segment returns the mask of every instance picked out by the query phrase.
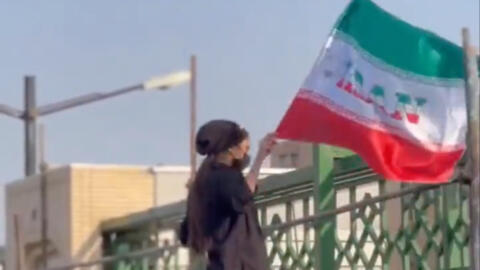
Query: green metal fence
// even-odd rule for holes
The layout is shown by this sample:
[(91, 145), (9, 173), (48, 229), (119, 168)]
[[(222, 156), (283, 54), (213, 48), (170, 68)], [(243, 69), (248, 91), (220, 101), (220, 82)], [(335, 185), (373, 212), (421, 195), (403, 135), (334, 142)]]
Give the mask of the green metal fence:
[[(462, 269), (468, 267), (468, 222), (465, 218), (467, 214), (467, 186), (461, 183), (457, 183), (425, 190), (420, 187), (405, 187), (401, 190), (387, 193), (385, 182), (379, 182), (379, 195), (374, 197), (361, 189), (372, 190), (372, 186), (367, 183), (361, 186), (347, 186), (336, 192), (349, 199), (348, 203), (327, 212), (308, 218), (307, 214), (312, 204), (307, 198), (300, 202), (286, 203), (284, 219), (279, 213), (274, 215), (269, 224), (278, 224), (282, 229), (267, 230), (267, 244), (273, 269), (316, 269), (315, 264), (321, 264), (320, 269)], [(293, 206), (298, 203), (302, 206), (307, 219), (298, 221), (295, 225), (284, 228), (283, 224), (293, 221)], [(321, 240), (331, 236), (322, 234), (330, 228), (325, 225), (334, 223), (334, 236), (331, 242), (315, 242), (316, 234)], [(386, 199), (380, 197), (409, 190), (409, 194)], [(360, 200), (357, 200), (357, 195), (364, 193)], [(335, 256), (324, 255), (324, 251)], [(337, 211), (349, 207), (352, 209)]]
[[(413, 269), (467, 269), (469, 265), (469, 254), (468, 185), (456, 179), (448, 185), (432, 186), (416, 186), (385, 181), (373, 172), (356, 156), (346, 156), (329, 147), (322, 146), (315, 149), (315, 163), (313, 167), (281, 175), (272, 176), (263, 181), (256, 196), (260, 222), (264, 228), (271, 269)], [(106, 266), (110, 269), (187, 269), (190, 262), (188, 251), (178, 246), (174, 231), (182, 218), (186, 204), (182, 202), (130, 216), (126, 219), (113, 220), (104, 224), (105, 255), (116, 255), (146, 248), (167, 247), (169, 251), (164, 251), (140, 258), (128, 260), (119, 260)]]

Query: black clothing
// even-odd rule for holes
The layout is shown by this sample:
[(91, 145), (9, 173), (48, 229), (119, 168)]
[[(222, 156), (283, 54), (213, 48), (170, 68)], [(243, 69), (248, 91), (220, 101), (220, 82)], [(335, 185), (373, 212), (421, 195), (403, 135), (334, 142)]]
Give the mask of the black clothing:
[[(258, 222), (257, 212), (253, 199), (253, 195), (240, 171), (221, 164), (214, 164), (209, 176), (205, 179), (200, 187), (206, 201), (208, 210), (206, 214), (205, 221), (204, 233), (211, 238), (212, 242), (211, 246), (208, 251), (208, 270), (267, 270), (268, 268), (266, 249), (260, 226)], [(188, 232), (187, 219), (182, 225), (180, 238), (183, 243), (187, 243), (188, 237)]]

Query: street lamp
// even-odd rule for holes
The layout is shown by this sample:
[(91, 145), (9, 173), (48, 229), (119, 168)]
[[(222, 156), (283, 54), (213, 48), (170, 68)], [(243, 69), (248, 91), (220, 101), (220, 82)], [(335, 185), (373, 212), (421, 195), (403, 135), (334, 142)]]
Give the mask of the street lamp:
[(191, 81), (191, 71), (183, 71), (155, 77), (139, 84), (107, 92), (97, 92), (76, 97), (62, 101), (53, 103), (38, 107), (36, 105), (35, 76), (25, 76), (24, 111), (6, 105), (0, 104), (0, 113), (10, 117), (22, 120), (25, 126), (25, 175), (28, 176), (35, 174), (36, 168), (36, 122), (39, 117), (48, 115), (76, 107), (114, 97), (136, 91), (165, 90), (182, 84)]
[(154, 89), (159, 90), (165, 90), (169, 88), (177, 86), (190, 81), (191, 77), (191, 73), (188, 71), (182, 71), (180, 72), (172, 73), (166, 76), (156, 77), (151, 78), (151, 79), (144, 82), (142, 86), (144, 90), (150, 90)]

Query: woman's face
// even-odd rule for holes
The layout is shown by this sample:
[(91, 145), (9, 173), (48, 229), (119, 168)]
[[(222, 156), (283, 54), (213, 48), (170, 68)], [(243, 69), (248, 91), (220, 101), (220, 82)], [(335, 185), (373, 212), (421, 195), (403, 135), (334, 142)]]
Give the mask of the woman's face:
[(244, 158), (248, 153), (250, 149), (250, 142), (249, 138), (246, 138), (239, 144), (233, 147), (229, 150), (230, 154), (232, 155), (234, 159), (239, 160), (243, 160)]

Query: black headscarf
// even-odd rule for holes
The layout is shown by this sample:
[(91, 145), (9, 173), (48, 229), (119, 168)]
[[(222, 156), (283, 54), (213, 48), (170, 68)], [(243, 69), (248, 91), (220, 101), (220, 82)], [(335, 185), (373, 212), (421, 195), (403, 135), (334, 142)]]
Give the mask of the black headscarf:
[(213, 120), (203, 125), (199, 130), (196, 137), (196, 148), (197, 152), (201, 155), (213, 156), (226, 151), (230, 148), (234, 146), (239, 144), (245, 137), (246, 131), (240, 127), (237, 123), (231, 121), (225, 120)]

